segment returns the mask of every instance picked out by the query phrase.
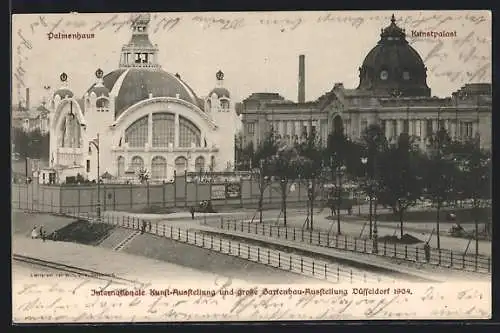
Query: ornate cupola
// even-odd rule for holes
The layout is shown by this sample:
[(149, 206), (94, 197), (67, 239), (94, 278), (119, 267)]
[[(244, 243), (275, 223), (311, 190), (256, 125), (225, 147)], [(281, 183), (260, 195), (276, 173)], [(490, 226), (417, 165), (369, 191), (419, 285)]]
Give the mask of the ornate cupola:
[(51, 111), (54, 111), (62, 100), (68, 98), (73, 98), (74, 94), (73, 93), (68, 86), (68, 76), (67, 74), (63, 72), (60, 76), (61, 85), (54, 93), (52, 97), (52, 99), (50, 103), (50, 107)]
[(108, 88), (105, 87), (103, 83), (103, 70), (99, 68), (99, 69), (96, 70), (95, 75), (97, 80), (90, 90), (89, 93), (90, 94), (94, 93), (96, 97), (96, 98), (103, 97), (109, 97), (109, 92)]
[(121, 52), (120, 64), (120, 68), (141, 68), (154, 70), (161, 69), (157, 59), (158, 49), (157, 45), (153, 45), (149, 39), (148, 30), (150, 19), (150, 13), (142, 13), (134, 21), (132, 25), (132, 35), (128, 44), (123, 45)]
[(218, 110), (221, 111), (229, 111), (230, 105), (230, 92), (224, 86), (224, 74), (220, 69), (216, 74), (216, 81), (215, 88), (209, 93), (206, 105), (206, 108), (211, 109), (214, 111)]
[(392, 15), (389, 26), (381, 30), (380, 39), (375, 47), (368, 53), (359, 69), (359, 73), (360, 81), (358, 89), (371, 91), (376, 95), (391, 95), (396, 90), (400, 92), (402, 96), (430, 96), (431, 92), (426, 82), (427, 74), (427, 69), (424, 64), (422, 59), (416, 50), (407, 42), (405, 30), (399, 27), (396, 23), (396, 17)]
[(60, 76), (61, 85), (59, 89), (55, 91), (54, 95), (52, 96), (55, 98), (57, 94), (61, 99), (74, 97), (73, 96), (73, 92), (69, 89), (68, 84), (68, 76), (67, 74), (63, 72)]
[(225, 98), (229, 99), (230, 97), (230, 92), (225, 88), (224, 87), (224, 74), (220, 69), (216, 74), (216, 87), (210, 92), (209, 96), (211, 96), (216, 93), (217, 98)]

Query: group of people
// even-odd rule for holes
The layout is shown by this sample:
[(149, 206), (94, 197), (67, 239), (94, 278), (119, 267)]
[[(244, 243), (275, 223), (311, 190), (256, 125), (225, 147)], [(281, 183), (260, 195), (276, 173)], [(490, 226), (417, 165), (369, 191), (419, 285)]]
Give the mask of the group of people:
[(55, 230), (51, 235), (51, 237), (48, 237), (46, 231), (43, 226), (43, 225), (38, 228), (37, 227), (35, 224), (31, 232), (31, 238), (34, 239), (40, 238), (45, 242), (46, 239), (49, 238), (55, 241), (57, 240), (57, 233)]
[(141, 232), (141, 234), (143, 234), (147, 231), (145, 230), (148, 229), (148, 233), (149, 231), (150, 233), (152, 228), (151, 221), (145, 221), (145, 219), (142, 223)]

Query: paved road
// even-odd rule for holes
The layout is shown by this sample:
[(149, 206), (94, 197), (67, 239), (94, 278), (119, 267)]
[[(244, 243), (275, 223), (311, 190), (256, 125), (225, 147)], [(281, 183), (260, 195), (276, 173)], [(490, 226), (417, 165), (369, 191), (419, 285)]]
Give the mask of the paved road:
[[(468, 246), (467, 254), (475, 253), (475, 242), (467, 239), (447, 236), (447, 232), (451, 225), (450, 223), (441, 223), (440, 241), (442, 249), (447, 249), (459, 253), (464, 253)], [(424, 222), (408, 222), (404, 224), (404, 232), (425, 242), (430, 239), (430, 243), (431, 247), (437, 248), (437, 240), (436, 233), (432, 231), (436, 227), (435, 223), (422, 221)], [(241, 209), (233, 212), (210, 214), (198, 213), (194, 220), (199, 221), (206, 221), (214, 223), (220, 220), (221, 215), (223, 219), (248, 220), (259, 221), (259, 214), (254, 210), (247, 210)], [(341, 233), (356, 237), (367, 237), (369, 231), (369, 227), (367, 221), (358, 219), (354, 216), (347, 217), (342, 215), (341, 224)], [(190, 216), (189, 212), (183, 212), (172, 214), (136, 214), (120, 212), (106, 212), (105, 215), (134, 216), (156, 220), (167, 220), (171, 222), (190, 220)], [(330, 211), (327, 209), (317, 209), (314, 218), (314, 229), (322, 231), (336, 233), (337, 229), (337, 221), (329, 219)], [(287, 223), (288, 227), (302, 228), (307, 215), (304, 209), (294, 209), (287, 210)], [(395, 235), (399, 236), (399, 224), (396, 222), (378, 222), (378, 233), (379, 237)], [(275, 223), (279, 221), (281, 226), (283, 223), (283, 219), (279, 209), (274, 210), (268, 210), (263, 212), (263, 219), (269, 223)], [(479, 253), (483, 255), (491, 256), (492, 250), (490, 241), (479, 241)], [(472, 226), (464, 225), (467, 229)]]
[[(435, 223), (425, 222), (411, 222), (403, 224), (404, 232), (425, 242), (430, 239), (430, 245), (437, 248), (437, 240), (436, 233), (431, 231), (435, 228)], [(444, 235), (452, 224), (441, 223), (440, 241), (442, 249), (447, 249), (463, 253), (466, 249), (470, 241), (470, 243), (467, 254), (475, 252), (475, 242), (467, 239), (452, 237)], [(365, 237), (369, 234), (369, 227), (367, 221), (361, 220), (356, 220), (354, 216), (347, 219), (341, 219), (341, 233), (357, 237), (360, 237), (361, 233)], [(329, 212), (324, 211), (315, 215), (314, 222), (314, 226), (315, 230), (330, 231), (336, 234), (337, 230), (337, 220), (327, 219)], [(396, 222), (378, 222), (378, 236), (395, 235), (399, 236), (399, 224)], [(306, 214), (293, 214), (287, 214), (287, 225), (290, 227), (302, 228), (306, 217)], [(479, 241), (479, 253), (485, 255), (491, 256), (492, 250), (490, 241)], [(276, 221), (276, 215), (266, 212), (266, 221), (268, 215), (272, 221)], [(283, 224), (282, 218), (279, 224)]]

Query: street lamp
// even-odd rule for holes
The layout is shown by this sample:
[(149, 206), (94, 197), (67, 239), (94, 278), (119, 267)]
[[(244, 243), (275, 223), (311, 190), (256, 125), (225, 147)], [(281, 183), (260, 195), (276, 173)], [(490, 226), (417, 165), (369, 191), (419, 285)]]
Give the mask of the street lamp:
[[(337, 188), (337, 232), (340, 236), (341, 232), (340, 223), (340, 210), (342, 191), (342, 176), (346, 168), (340, 162), (338, 164), (337, 162), (336, 171), (337, 179), (338, 183)], [(332, 168), (332, 177), (335, 170), (334, 165), (334, 160), (332, 156), (331, 160)]]
[[(371, 184), (368, 182), (367, 182), (370, 187), (368, 188), (369, 204), (369, 236), (371, 240), (372, 238), (372, 230), (373, 226), (372, 213), (372, 193)], [(364, 166), (365, 172), (365, 179), (368, 180), (367, 168), (366, 167), (368, 160), (368, 158), (367, 157), (363, 157), (361, 158), (361, 162)]]
[[(368, 185), (369, 205), (370, 203), (369, 210), (370, 232), (370, 238), (373, 239), (373, 253), (376, 254), (378, 253), (378, 236), (377, 221), (374, 217), (373, 210), (373, 198), (374, 188), (376, 185), (376, 181), (371, 176), (368, 180)], [(361, 157), (361, 161), (363, 165), (367, 165), (368, 159), (367, 157)], [(369, 174), (365, 168), (365, 175)]]
[(100, 191), (100, 164), (99, 137), (99, 133), (97, 133), (97, 138), (89, 142), (94, 145), (96, 149), (97, 153), (97, 190), (98, 194), (97, 199), (97, 207), (96, 209), (97, 213), (98, 221), (100, 221), (101, 216), (101, 212)]

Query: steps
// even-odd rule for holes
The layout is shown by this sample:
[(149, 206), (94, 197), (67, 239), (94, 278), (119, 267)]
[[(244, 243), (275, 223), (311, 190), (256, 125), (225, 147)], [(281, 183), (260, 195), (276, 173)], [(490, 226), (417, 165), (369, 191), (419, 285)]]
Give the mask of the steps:
[(140, 231), (136, 230), (131, 232), (130, 233), (130, 234), (113, 248), (114, 251), (120, 251), (128, 244), (139, 235), (140, 235)]

